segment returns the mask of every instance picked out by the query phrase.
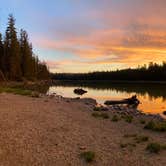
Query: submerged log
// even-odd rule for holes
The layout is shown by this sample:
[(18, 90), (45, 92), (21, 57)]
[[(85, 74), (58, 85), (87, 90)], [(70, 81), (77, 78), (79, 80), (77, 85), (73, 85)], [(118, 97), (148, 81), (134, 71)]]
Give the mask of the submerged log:
[(82, 89), (77, 88), (79, 89), (74, 89), (74, 93), (79, 95), (83, 95), (84, 94), (88, 92)]
[(130, 98), (125, 99), (121, 100), (113, 100), (107, 101), (103, 104), (107, 105), (111, 105), (122, 104), (134, 105), (136, 105), (140, 104), (140, 101), (138, 100), (136, 95), (135, 95)]

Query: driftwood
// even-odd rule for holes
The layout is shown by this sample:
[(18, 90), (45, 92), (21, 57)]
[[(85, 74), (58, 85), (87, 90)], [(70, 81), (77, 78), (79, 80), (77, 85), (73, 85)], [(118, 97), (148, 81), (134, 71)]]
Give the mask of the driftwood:
[(140, 104), (140, 101), (138, 100), (136, 95), (135, 95), (130, 98), (125, 99), (121, 100), (113, 100), (107, 101), (103, 104), (107, 105), (111, 105), (122, 104), (134, 105), (136, 105)]
[(88, 92), (82, 89), (77, 88), (79, 89), (74, 89), (74, 93), (78, 95), (82, 95)]

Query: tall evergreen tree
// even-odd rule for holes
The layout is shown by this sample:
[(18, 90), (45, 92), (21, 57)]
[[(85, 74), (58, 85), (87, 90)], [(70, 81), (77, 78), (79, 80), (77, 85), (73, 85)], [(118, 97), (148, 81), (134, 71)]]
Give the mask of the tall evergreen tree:
[(19, 43), (17, 38), (17, 34), (15, 26), (15, 20), (13, 16), (14, 15), (9, 15), (8, 22), (8, 26), (6, 30), (4, 45), (5, 47), (5, 59), (6, 65), (5, 63), (6, 69), (6, 73), (9, 79), (14, 80), (20, 80), (21, 78), (21, 61), (20, 50)]
[(44, 80), (49, 78), (49, 74), (48, 69), (45, 62), (41, 63), (41, 61), (38, 65), (38, 79), (40, 80)]
[(47, 67), (46, 64), (42, 63), (38, 60), (38, 57), (33, 55), (32, 45), (29, 41), (27, 32), (25, 30), (21, 30), (20, 35), (20, 39), (18, 40), (17, 36), (17, 32), (15, 26), (15, 20), (13, 16), (9, 15), (8, 21), (8, 25), (6, 30), (5, 37), (4, 41), (2, 41), (2, 36), (0, 33), (0, 75), (3, 76), (3, 80), (6, 80), (6, 78), (9, 80), (13, 80), (15, 81), (22, 80), (23, 77), (29, 80), (42, 79), (48, 79), (49, 77), (49, 72)]
[(2, 72), (3, 68), (3, 47), (2, 36), (0, 32), (0, 69)]
[(0, 34), (0, 81), (6, 81), (6, 79), (3, 73), (4, 71), (4, 48), (2, 38), (1, 32)]
[(32, 47), (30, 43), (29, 45), (28, 36), (28, 35), (26, 31), (25, 30), (21, 30), (20, 37), (20, 48), (21, 58), (21, 62), (22, 76), (26, 78), (32, 78), (34, 74), (33, 75), (32, 66)]
[(38, 65), (39, 61), (37, 56), (33, 56), (32, 58), (31, 65), (31, 72), (33, 73), (33, 77), (37, 79), (38, 69)]

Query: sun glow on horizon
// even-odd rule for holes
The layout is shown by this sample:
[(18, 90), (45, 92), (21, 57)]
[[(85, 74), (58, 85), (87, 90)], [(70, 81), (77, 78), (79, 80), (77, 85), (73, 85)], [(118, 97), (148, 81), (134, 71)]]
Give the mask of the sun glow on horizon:
[(136, 67), (140, 65), (147, 64), (152, 61), (158, 63), (166, 60), (166, 1), (162, 0), (147, 0), (127, 0), (123, 1), (119, 0), (95, 0), (91, 1), (87, 0), (82, 1), (68, 0), (58, 1), (50, 0), (49, 2), (41, 1), (39, 6), (37, 1), (15, 0), (7, 0), (2, 2), (3, 9), (0, 10), (0, 22), (6, 22), (7, 13), (13, 13), (16, 18), (17, 27), (25, 27), (30, 35), (30, 39), (33, 43), (34, 53), (38, 55), (40, 59), (46, 61), (49, 67), (51, 72), (75, 72), (89, 72), (99, 70), (99, 71), (120, 69), (131, 67)]

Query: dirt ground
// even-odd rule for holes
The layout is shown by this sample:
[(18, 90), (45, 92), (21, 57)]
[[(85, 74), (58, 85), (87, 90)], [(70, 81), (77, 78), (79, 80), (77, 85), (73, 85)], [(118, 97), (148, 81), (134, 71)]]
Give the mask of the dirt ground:
[[(143, 124), (138, 124), (136, 120), (130, 124), (122, 120), (117, 122), (113, 122), (109, 119), (100, 119), (92, 116), (92, 104), (87, 103), (80, 100), (73, 100), (56, 97), (51, 97), (47, 96), (39, 98), (35, 98), (4, 93), (3, 93), (0, 96), (0, 166), (83, 166), (87, 165), (96, 166), (162, 166), (166, 165), (166, 151), (162, 151), (158, 154), (151, 154), (145, 150), (148, 142), (154, 142), (165, 143), (166, 139), (166, 133), (162, 133), (154, 132), (143, 129)], [(119, 147), (123, 143), (135, 143), (133, 138), (124, 137), (125, 134), (130, 134), (145, 135), (149, 137), (149, 141), (124, 148)], [(80, 156), (80, 154), (85, 151), (94, 151), (96, 155), (94, 161), (88, 165)]]

